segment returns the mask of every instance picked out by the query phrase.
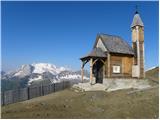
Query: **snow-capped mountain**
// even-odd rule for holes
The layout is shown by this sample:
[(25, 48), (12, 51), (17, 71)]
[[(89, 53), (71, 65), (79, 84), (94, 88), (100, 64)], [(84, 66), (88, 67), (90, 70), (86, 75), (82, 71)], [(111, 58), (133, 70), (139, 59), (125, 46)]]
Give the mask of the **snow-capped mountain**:
[(13, 76), (24, 77), (28, 75), (30, 75), (34, 73), (38, 74), (42, 74), (46, 72), (48, 72), (52, 74), (52, 75), (56, 75), (63, 71), (68, 70), (69, 70), (69, 69), (62, 67), (56, 67), (55, 65), (46, 63), (36, 63), (32, 64), (22, 65), (21, 68), (20, 68), (14, 72), (11, 73)]
[(68, 70), (69, 70), (69, 69), (62, 67), (56, 67), (56, 66), (52, 64), (43, 63), (39, 63), (37, 64), (33, 64), (31, 65), (35, 67), (34, 68), (33, 73), (36, 73), (41, 74), (45, 72), (49, 72), (53, 74), (54, 75), (56, 75), (63, 71)]
[(30, 65), (22, 65), (21, 68), (14, 72), (11, 73), (13, 74), (11, 75), (16, 76), (21, 78), (29, 75), (33, 72), (34, 68), (34, 66)]
[[(47, 63), (35, 63), (33, 64), (29, 64), (23, 65), (18, 69), (14, 71), (7, 73), (3, 74), (2, 76), (2, 80), (11, 80), (9, 81), (18, 80), (22, 80), (20, 79), (27, 80), (27, 85), (32, 85), (34, 83), (42, 81), (48, 81), (52, 83), (59, 82), (61, 82), (63, 80), (81, 80), (81, 76), (79, 71), (72, 71), (71, 69), (63, 67), (58, 67), (55, 65)], [(88, 74), (87, 73), (85, 77), (84, 75), (84, 79), (89, 79), (88, 76)]]

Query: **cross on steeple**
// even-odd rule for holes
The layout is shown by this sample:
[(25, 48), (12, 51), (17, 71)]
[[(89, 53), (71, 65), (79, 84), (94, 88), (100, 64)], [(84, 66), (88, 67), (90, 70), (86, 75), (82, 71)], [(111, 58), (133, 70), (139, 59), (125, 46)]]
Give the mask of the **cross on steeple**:
[(136, 5), (136, 10), (135, 14), (138, 14), (138, 5)]

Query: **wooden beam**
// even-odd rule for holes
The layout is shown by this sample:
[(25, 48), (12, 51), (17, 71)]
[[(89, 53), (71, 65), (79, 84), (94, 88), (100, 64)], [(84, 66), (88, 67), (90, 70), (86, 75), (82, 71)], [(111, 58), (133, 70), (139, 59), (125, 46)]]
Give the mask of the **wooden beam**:
[(108, 77), (110, 77), (110, 65), (111, 67), (110, 62), (110, 54), (108, 52), (107, 56), (108, 66), (107, 64), (108, 68), (107, 72), (108, 70)]
[(90, 82), (92, 85), (93, 77), (93, 73), (92, 75), (93, 71), (92, 72), (93, 68), (93, 58), (91, 58), (90, 61)]
[(100, 59), (100, 60), (104, 65), (105, 63), (105, 61), (100, 58), (98, 58), (97, 59), (93, 61), (93, 65)]
[(100, 59), (103, 64), (105, 64), (105, 60), (104, 62), (102, 59)]
[(86, 60), (84, 61), (83, 59), (81, 67), (81, 79), (83, 84), (84, 80), (83, 77), (84, 79), (84, 68), (85, 64), (90, 60)]
[(86, 61), (81, 61), (83, 62), (83, 66), (82, 67), (86, 66), (84, 65), (90, 60), (84, 60)]
[(93, 61), (93, 65), (96, 63), (98, 59), (97, 59)]
[(105, 63), (103, 66), (103, 80), (105, 77)]
[(84, 74), (84, 69), (83, 71), (84, 66), (82, 62), (81, 70), (81, 74), (82, 84), (83, 82), (84, 78), (83, 80)]

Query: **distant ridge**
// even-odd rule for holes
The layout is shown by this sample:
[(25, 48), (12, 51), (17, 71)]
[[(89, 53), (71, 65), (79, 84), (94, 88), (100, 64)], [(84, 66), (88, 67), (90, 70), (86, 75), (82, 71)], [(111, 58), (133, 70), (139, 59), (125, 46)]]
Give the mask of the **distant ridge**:
[(146, 78), (150, 79), (156, 82), (159, 82), (159, 66), (155, 67), (153, 67), (149, 69), (145, 72), (146, 76)]
[[(60, 82), (64, 80), (75, 82), (80, 82), (81, 80), (81, 71), (74, 71), (68, 68), (62, 67), (57, 67), (56, 65), (48, 63), (36, 63), (32, 64), (27, 64), (23, 65), (19, 68), (18, 69), (8, 73), (3, 72), (2, 74), (1, 72), (2, 84), (2, 89), (5, 90), (13, 89), (19, 87), (25, 87), (29, 85), (36, 85), (54, 83)], [(89, 75), (87, 71), (85, 71), (84, 74), (84, 79), (88, 80), (89, 79)]]

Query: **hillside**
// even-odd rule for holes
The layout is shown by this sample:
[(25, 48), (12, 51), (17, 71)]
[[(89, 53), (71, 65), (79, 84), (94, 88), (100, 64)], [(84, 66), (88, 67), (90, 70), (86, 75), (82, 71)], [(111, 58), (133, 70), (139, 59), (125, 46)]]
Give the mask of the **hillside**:
[(36, 98), (26, 101), (9, 105), (2, 107), (2, 118), (57, 118), (158, 118), (158, 100), (159, 102), (158, 95), (158, 87), (154, 87), (156, 88), (149, 89), (147, 90), (134, 92), (130, 94), (128, 93), (133, 90), (132, 89), (128, 90), (121, 90), (113, 92), (108, 92), (110, 93), (100, 91), (94, 92), (76, 92), (70, 89), (66, 89), (66, 90), (51, 94), (50, 94), (46, 96)]
[[(102, 118), (106, 119), (119, 118), (133, 118), (148, 118), (159, 118), (159, 90), (158, 83), (156, 82), (150, 81), (152, 86), (151, 88), (143, 90), (137, 91), (135, 89), (131, 89), (119, 90), (111, 92), (97, 91), (79, 92), (73, 88), (64, 90), (41, 97), (39, 97), (29, 100), (13, 104), (7, 105), (2, 107), (2, 118), (40, 118), (38, 119), (45, 118), (69, 118), (82, 118), (80, 119), (86, 118), (90, 119), (94, 118)], [(148, 78), (154, 78), (154, 80), (158, 80), (158, 69), (156, 68), (146, 72), (147, 79)]]
[(150, 69), (146, 71), (145, 75), (147, 76), (145, 77), (154, 81), (159, 82), (159, 67), (155, 67), (155, 68)]

